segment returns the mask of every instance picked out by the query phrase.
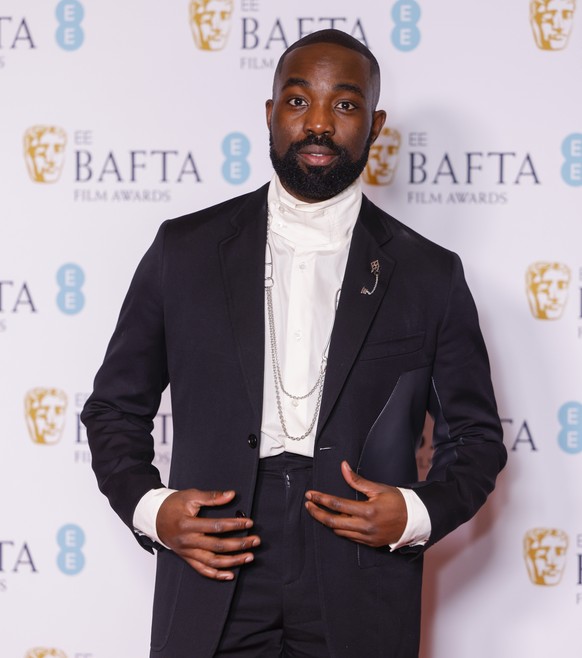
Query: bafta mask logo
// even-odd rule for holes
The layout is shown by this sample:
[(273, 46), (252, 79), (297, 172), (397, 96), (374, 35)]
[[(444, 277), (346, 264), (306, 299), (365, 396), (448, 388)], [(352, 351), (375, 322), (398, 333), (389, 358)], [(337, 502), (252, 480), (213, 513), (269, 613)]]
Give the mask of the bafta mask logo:
[(38, 647), (32, 649), (27, 652), (25, 658), (67, 658), (66, 654), (62, 651), (58, 649), (52, 648), (42, 648)]
[(67, 138), (65, 131), (57, 126), (48, 126), (39, 125), (29, 128), (24, 134), (24, 155), (29, 175), (34, 182), (45, 183), (55, 183), (59, 178), (63, 168)]
[(375, 142), (371, 145), (368, 160), (363, 173), (363, 179), (367, 184), (383, 186), (392, 184), (393, 179), (396, 171), (401, 141), (401, 136), (398, 130), (388, 127), (384, 127)]
[(55, 388), (42, 388), (38, 387), (28, 392), (25, 398), (25, 415), (30, 437), (34, 443), (46, 445), (54, 445), (60, 440), (64, 426), (67, 406), (67, 398), (64, 392)]
[(190, 24), (195, 44), (199, 49), (209, 51), (218, 51), (225, 47), (230, 32), (230, 21), (233, 10), (233, 0), (191, 0), (189, 9), (190, 15)]
[(568, 535), (563, 531), (558, 529), (536, 528), (528, 531), (524, 537), (524, 558), (530, 579), (533, 584), (543, 586), (553, 586), (560, 583), (565, 566), (568, 544)]
[(530, 0), (530, 21), (537, 46), (543, 50), (561, 50), (566, 47), (573, 24), (574, 14), (576, 7), (576, 0)]
[(536, 262), (529, 266), (526, 276), (526, 289), (531, 312), (535, 318), (543, 320), (555, 320), (561, 317), (567, 300), (569, 283), (571, 276), (569, 268), (563, 264), (555, 262)]

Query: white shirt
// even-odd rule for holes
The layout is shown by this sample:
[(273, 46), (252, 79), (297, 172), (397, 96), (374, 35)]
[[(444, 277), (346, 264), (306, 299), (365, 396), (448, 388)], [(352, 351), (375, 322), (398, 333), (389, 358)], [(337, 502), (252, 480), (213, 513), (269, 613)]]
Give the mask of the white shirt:
[[(347, 260), (352, 233), (360, 210), (362, 193), (359, 179), (332, 199), (315, 203), (301, 202), (284, 189), (278, 178), (274, 175), (268, 191), (270, 226), (266, 255), (266, 276), (272, 276), (273, 284), (271, 289), (278, 358), (283, 386), (287, 392), (295, 396), (305, 396), (317, 382), (323, 358), (327, 353)], [(265, 307), (265, 363), (260, 451), (261, 458), (279, 454), (285, 451), (313, 457), (314, 451), (318, 388), (307, 398), (295, 401), (281, 393), (281, 406), (288, 434), (293, 437), (302, 437), (315, 419), (311, 432), (300, 440), (292, 440), (286, 437), (281, 426), (276, 396), (268, 311)], [(401, 489), (407, 506), (408, 520), (404, 533), (397, 544), (391, 545), (392, 549), (407, 545), (427, 543), (431, 528), (428, 511), (413, 490)], [(161, 488), (146, 493), (137, 505), (134, 515), (134, 528), (158, 542), (155, 521), (159, 507), (172, 490)]]

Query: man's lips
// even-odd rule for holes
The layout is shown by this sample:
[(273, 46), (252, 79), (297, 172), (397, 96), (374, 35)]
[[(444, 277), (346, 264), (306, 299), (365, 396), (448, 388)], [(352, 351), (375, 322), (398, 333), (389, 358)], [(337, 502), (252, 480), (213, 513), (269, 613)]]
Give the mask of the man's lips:
[(310, 166), (326, 166), (332, 163), (338, 156), (336, 152), (330, 148), (319, 145), (310, 145), (301, 148), (298, 152), (299, 158), (306, 164)]

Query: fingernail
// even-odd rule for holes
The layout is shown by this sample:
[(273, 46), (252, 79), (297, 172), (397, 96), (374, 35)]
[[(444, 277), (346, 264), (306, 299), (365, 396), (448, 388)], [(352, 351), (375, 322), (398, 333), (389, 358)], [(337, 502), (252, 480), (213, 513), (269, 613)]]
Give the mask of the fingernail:
[(312, 495), (311, 492), (306, 492), (305, 496), (307, 500), (311, 500), (312, 499)]
[(347, 461), (343, 462), (345, 463), (347, 467), (350, 472), (354, 472), (353, 471), (350, 465)]
[(230, 581), (234, 579), (234, 575), (232, 574), (228, 574), (222, 574), (218, 577), (221, 579), (226, 581)]
[(254, 556), (252, 555), (250, 555), (246, 557), (244, 561), (245, 563), (249, 563), (253, 561), (254, 560)]
[(259, 538), (257, 538), (252, 541), (252, 546), (255, 547), (260, 545), (260, 543), (261, 543)]

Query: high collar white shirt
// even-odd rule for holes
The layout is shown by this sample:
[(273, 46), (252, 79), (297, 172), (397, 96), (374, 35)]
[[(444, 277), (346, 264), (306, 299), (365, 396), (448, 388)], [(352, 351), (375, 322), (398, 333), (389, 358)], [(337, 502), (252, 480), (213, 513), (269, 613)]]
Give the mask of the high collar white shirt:
[[(362, 193), (359, 179), (338, 195), (329, 200), (313, 203), (301, 202), (288, 193), (274, 175), (268, 190), (269, 229), (266, 253), (266, 276), (272, 276), (273, 321), (277, 347), (277, 358), (284, 390), (296, 397), (303, 397), (316, 386), (311, 395), (299, 400), (289, 397), (279, 388), (280, 406), (277, 402), (273, 358), (273, 340), (266, 303), (265, 309), (265, 358), (260, 458), (272, 456), (286, 451), (313, 457), (320, 387), (316, 385), (328, 350), (353, 230), (361, 207)], [(296, 439), (285, 436), (279, 413), (282, 413), (288, 435)]]

